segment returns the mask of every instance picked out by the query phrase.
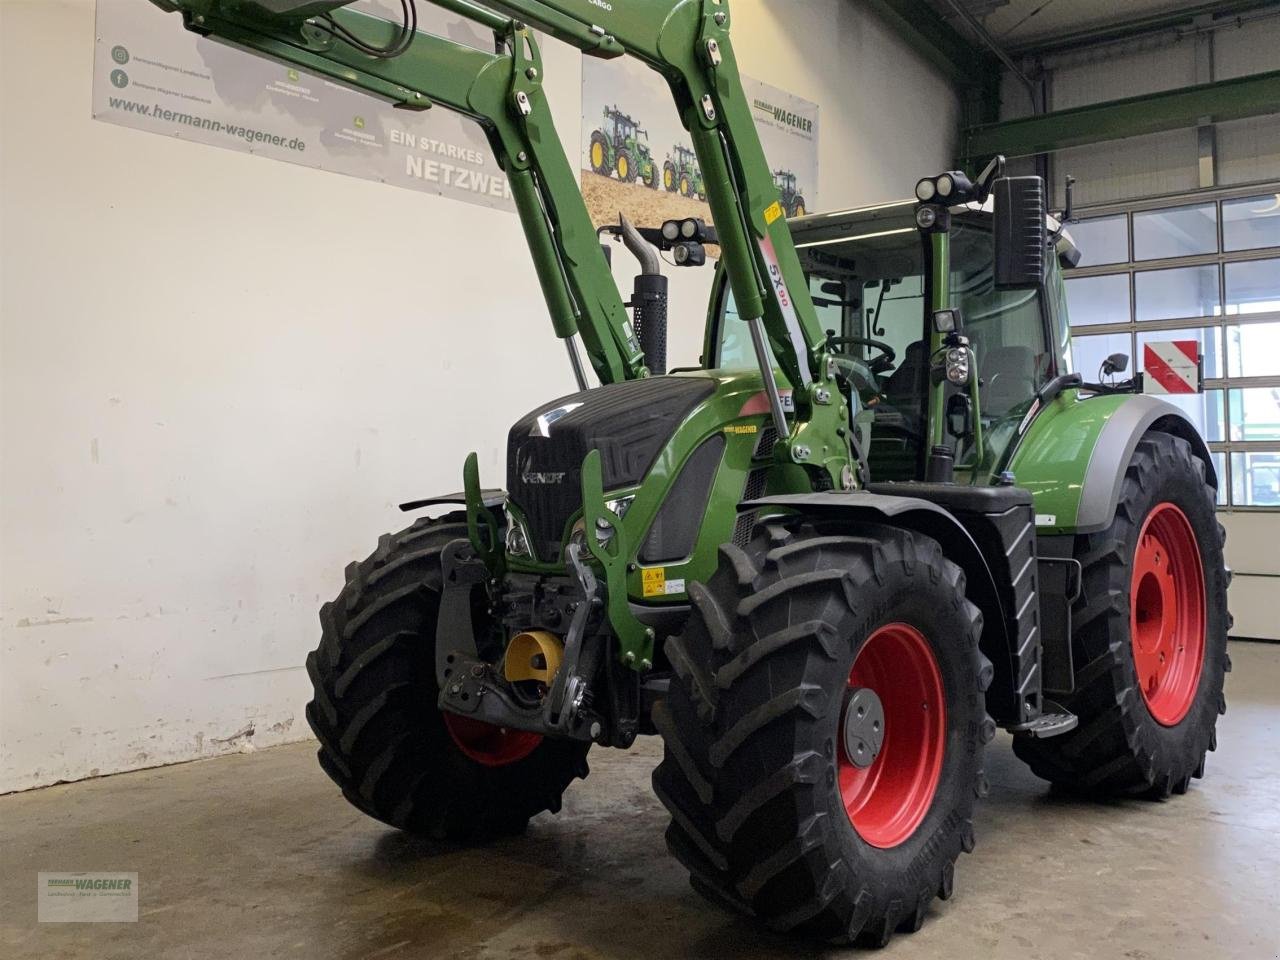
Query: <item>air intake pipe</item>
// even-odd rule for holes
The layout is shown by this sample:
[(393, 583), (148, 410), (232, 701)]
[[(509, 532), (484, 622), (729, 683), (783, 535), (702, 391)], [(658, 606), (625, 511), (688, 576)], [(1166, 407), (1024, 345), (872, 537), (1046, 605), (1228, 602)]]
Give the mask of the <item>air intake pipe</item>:
[(640, 263), (641, 272), (635, 277), (631, 304), (633, 311), (633, 325), (648, 369), (653, 376), (666, 373), (668, 293), (668, 278), (659, 273), (659, 259), (656, 249), (646, 241), (625, 216), (619, 213), (622, 242)]

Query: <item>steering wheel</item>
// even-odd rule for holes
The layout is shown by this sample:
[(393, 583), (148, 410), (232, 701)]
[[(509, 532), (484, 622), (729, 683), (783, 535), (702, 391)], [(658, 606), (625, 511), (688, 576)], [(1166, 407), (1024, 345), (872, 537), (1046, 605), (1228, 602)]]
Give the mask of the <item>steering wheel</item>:
[(882, 341), (869, 338), (853, 336), (828, 336), (827, 343), (829, 348), (840, 348), (857, 345), (870, 347), (879, 351), (880, 355), (868, 362), (868, 367), (876, 374), (884, 373), (892, 369), (896, 361), (896, 352), (890, 345)]

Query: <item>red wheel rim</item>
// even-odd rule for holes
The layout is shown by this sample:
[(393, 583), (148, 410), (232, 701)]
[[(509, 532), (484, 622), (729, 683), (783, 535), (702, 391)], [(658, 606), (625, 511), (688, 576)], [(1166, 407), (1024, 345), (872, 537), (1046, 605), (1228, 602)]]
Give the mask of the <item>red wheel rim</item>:
[(870, 765), (859, 769), (846, 754), (843, 737), (839, 737), (838, 778), (843, 803), (856, 832), (870, 845), (880, 848), (896, 847), (912, 835), (930, 809), (941, 775), (946, 732), (946, 707), (941, 675), (934, 655), (925, 637), (914, 627), (897, 621), (878, 628), (866, 641), (856, 658), (847, 681), (850, 688), (870, 688), (880, 700), (885, 718), (882, 747)]
[(1195, 533), (1182, 509), (1165, 501), (1154, 508), (1144, 521), (1135, 551), (1130, 588), (1130, 630), (1134, 663), (1141, 693), (1154, 720), (1168, 727), (1184, 719), (1194, 701), (1204, 657), (1205, 613), (1204, 580), (1202, 563)]
[(499, 727), (460, 715), (444, 712), (442, 715), (447, 729), (456, 746), (468, 757), (476, 762), (489, 767), (501, 767), (524, 759), (538, 747), (544, 737), (540, 734), (532, 732)]

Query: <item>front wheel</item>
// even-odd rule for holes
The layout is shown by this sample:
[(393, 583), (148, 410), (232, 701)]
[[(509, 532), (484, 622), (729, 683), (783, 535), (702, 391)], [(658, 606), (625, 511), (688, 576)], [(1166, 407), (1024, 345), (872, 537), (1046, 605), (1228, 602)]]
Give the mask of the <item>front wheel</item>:
[(441, 520), (421, 519), (405, 530), (383, 536), (371, 557), (347, 567), (346, 583), (336, 600), (321, 609), (322, 636), (318, 648), (307, 657), (306, 665), (315, 692), (305, 714), (319, 742), (319, 764), (354, 806), (371, 816), (398, 828), (443, 838), (521, 833), (532, 816), (544, 810), (559, 811), (563, 792), (575, 777), (585, 777), (587, 745), (494, 726), (438, 710), (434, 652), (442, 576), (440, 558), (446, 543), (467, 537), (467, 524), (455, 516)]
[(624, 183), (632, 182), (635, 178), (636, 174), (635, 169), (630, 153), (625, 148), (619, 150), (615, 162), (615, 171), (619, 180)]
[(828, 527), (772, 521), (744, 549), (725, 544), (719, 569), (707, 583), (691, 585), (694, 612), (684, 633), (665, 645), (674, 673), (668, 699), (655, 709), (654, 721), (665, 741), (664, 759), (653, 775), (655, 791), (673, 818), (666, 835), (670, 850), (690, 871), (696, 889), (757, 915), (777, 931), (884, 944), (895, 930), (917, 930), (933, 898), (951, 896), (955, 858), (974, 844), (971, 815), (975, 797), (985, 790), (981, 757), (996, 728), (985, 712), (983, 695), (993, 670), (978, 648), (982, 616), (966, 598), (964, 575), (929, 537), (874, 523)]
[(1223, 555), (1224, 531), (1215, 517), (1215, 490), (1205, 481), (1205, 467), (1185, 440), (1153, 431), (1140, 440), (1125, 473), (1116, 513), (1108, 530), (1075, 538), (1075, 555), (1083, 570), (1082, 592), (1073, 610), (1072, 648), (1077, 688), (1063, 704), (1080, 717), (1078, 727), (1069, 733), (1045, 740), (1015, 738), (1014, 751), (1038, 776), (1071, 790), (1101, 794), (1143, 794), (1157, 798), (1187, 791), (1191, 778), (1203, 776), (1206, 752), (1216, 748), (1216, 720), (1225, 711), (1224, 680), (1230, 666), (1227, 651), (1227, 575)]

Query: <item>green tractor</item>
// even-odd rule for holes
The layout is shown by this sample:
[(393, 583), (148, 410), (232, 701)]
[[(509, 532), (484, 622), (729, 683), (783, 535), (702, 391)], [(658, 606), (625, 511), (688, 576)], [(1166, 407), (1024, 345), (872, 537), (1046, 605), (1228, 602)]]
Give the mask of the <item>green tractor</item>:
[[(510, 428), (505, 490), (482, 485), (475, 453), (463, 464), (463, 490), (404, 503), (405, 511), (428, 511), (348, 567), (342, 592), (322, 608), (320, 645), (306, 659), (315, 694), (307, 709), (323, 768), (356, 808), (397, 828), (450, 839), (518, 833), (588, 771), (587, 752), (660, 734), (665, 752), (652, 786), (671, 817), (665, 840), (702, 894), (794, 936), (878, 944), (921, 925), (935, 900), (952, 896), (958, 854), (974, 849), (973, 806), (988, 791), (983, 752), (1001, 727), (1036, 774), (1069, 790), (1104, 796), (1169, 797), (1202, 775), (1225, 699), (1228, 576), (1215, 511), (1216, 470), (1206, 446), (1181, 411), (1124, 383), (1089, 383), (1073, 372), (1061, 265), (1077, 256), (1060, 221), (1047, 215), (1039, 177), (1004, 177), (999, 157), (973, 181), (958, 171), (920, 180), (915, 201), (788, 223), (739, 81), (726, 0), (650, 0), (643, 9), (578, 0), (438, 0), (495, 32), (491, 53), (346, 9), (345, 0), (154, 0), (196, 31), (418, 110), (435, 103), (478, 121), (510, 183), (555, 332), (564, 342), (580, 390), (539, 404)], [(641, 263), (629, 318), (552, 124), (533, 28), (601, 57), (631, 54), (663, 73), (704, 173), (715, 230), (692, 218), (644, 234), (623, 220), (616, 230)], [(649, 236), (688, 265), (713, 241), (721, 250), (700, 366), (664, 374), (666, 289)], [(590, 386), (579, 343), (600, 385)]]
[(668, 192), (675, 192), (684, 197), (695, 197), (701, 201), (706, 198), (704, 181), (694, 153), (691, 149), (681, 144), (675, 144), (663, 166), (663, 185)]
[(807, 212), (805, 200), (798, 187), (798, 180), (796, 174), (789, 170), (774, 170), (773, 175), (774, 184), (779, 193), (782, 204), (787, 216), (792, 218), (805, 216)]
[(604, 107), (604, 125), (591, 133), (589, 149), (589, 159), (592, 171), (603, 176), (616, 175), (621, 182), (630, 183), (638, 179), (653, 190), (659, 187), (659, 170), (650, 150), (647, 131), (639, 127), (637, 121), (615, 107)]

